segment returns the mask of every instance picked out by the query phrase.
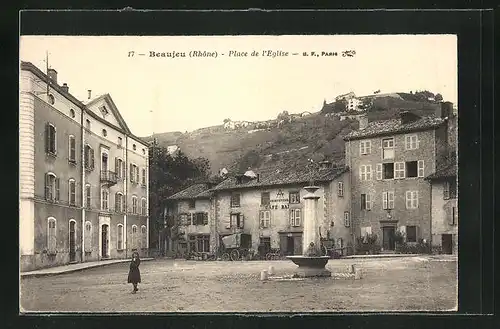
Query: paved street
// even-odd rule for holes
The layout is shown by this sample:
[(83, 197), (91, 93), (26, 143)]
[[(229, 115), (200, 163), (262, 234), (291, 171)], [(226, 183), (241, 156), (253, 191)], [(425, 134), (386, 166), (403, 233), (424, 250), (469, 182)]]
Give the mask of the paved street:
[(260, 281), (260, 271), (273, 265), (277, 276), (292, 274), (296, 267), (289, 261), (212, 262), (175, 260), (155, 260), (141, 263), (142, 282), (137, 294), (131, 294), (131, 285), (126, 283), (129, 263), (119, 263), (77, 272), (45, 277), (30, 277), (21, 279), (21, 305), (25, 311), (104, 312), (284, 312), (331, 311), (448, 310), (456, 307), (456, 258), (419, 256), (413, 257), (355, 259), (330, 260), (327, 266), (332, 272), (346, 272), (349, 264), (356, 264), (364, 270), (362, 280), (324, 278), (299, 281)]

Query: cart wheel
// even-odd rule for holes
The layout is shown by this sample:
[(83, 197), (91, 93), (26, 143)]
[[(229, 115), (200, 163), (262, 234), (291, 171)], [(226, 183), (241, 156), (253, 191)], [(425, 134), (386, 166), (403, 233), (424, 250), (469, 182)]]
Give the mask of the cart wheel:
[(230, 255), (228, 253), (224, 253), (222, 256), (222, 260), (225, 261), (229, 261), (230, 259)]
[(265, 257), (265, 259), (269, 261), (272, 260), (273, 260), (273, 254), (271, 253), (267, 253)]
[(322, 256), (324, 256), (328, 255), (328, 251), (326, 247), (323, 245), (321, 247), (322, 252)]
[(235, 249), (231, 251), (231, 259), (232, 261), (236, 261), (239, 260), (240, 256), (240, 254), (238, 250)]

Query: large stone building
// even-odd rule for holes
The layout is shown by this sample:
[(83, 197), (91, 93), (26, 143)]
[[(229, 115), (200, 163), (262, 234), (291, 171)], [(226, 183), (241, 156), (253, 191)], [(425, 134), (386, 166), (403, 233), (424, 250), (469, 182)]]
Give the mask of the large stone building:
[(148, 145), (130, 131), (111, 98), (108, 94), (92, 99), (86, 104), (71, 95), (67, 84), (59, 85), (56, 71), (50, 68), (46, 74), (29, 62), (22, 62), (20, 73), (19, 157), (20, 186), (20, 263), (22, 271), (77, 262), (93, 261), (111, 258), (128, 258), (134, 249), (145, 255), (148, 249)]
[(400, 118), (368, 123), (366, 118), (361, 118), (359, 130), (354, 131), (345, 137), (346, 145), (346, 164), (351, 168), (350, 175), (352, 210), (352, 220), (357, 237), (375, 233), (384, 251), (395, 250), (395, 234), (397, 230), (404, 234), (408, 243), (416, 243), (423, 240), (431, 242), (431, 188), (425, 177), (442, 167), (450, 155), (449, 138), (449, 117), (452, 112), (451, 103), (443, 103), (437, 116), (423, 117), (407, 112), (401, 112)]
[(321, 229), (320, 233), (322, 238), (333, 242), (335, 248), (344, 248), (345, 253), (352, 244), (352, 236), (350, 216), (350, 193), (348, 167), (332, 168), (328, 162), (324, 162), (321, 168), (310, 170), (303, 168), (272, 169), (254, 174), (251, 170), (246, 173), (229, 177), (216, 186), (211, 186), (204, 184), (196, 184), (170, 197), (170, 204), (167, 213), (178, 218), (181, 236), (178, 249), (181, 253), (185, 251), (218, 252), (223, 237), (235, 233), (245, 233), (251, 235), (251, 246), (256, 252), (261, 245), (267, 250), (273, 248), (290, 255), (302, 253), (303, 216), (304, 196), (306, 192), (303, 188), (313, 182), (321, 188), (315, 193), (320, 196), (318, 214)]

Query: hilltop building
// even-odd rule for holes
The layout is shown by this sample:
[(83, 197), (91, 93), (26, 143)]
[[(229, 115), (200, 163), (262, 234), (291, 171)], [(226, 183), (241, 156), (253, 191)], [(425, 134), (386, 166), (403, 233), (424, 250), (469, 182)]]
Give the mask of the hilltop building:
[(148, 254), (148, 144), (131, 133), (109, 94), (92, 99), (89, 90), (89, 101), (85, 104), (71, 95), (67, 84), (59, 85), (56, 70), (50, 68), (46, 74), (29, 62), (22, 62), (20, 68), (19, 163), (20, 177), (20, 262), (21, 271), (79, 262), (93, 261), (112, 258), (129, 258), (132, 251), (137, 251), (142, 255)]
[(432, 117), (421, 117), (409, 112), (401, 112), (398, 119), (370, 122), (364, 117), (360, 119), (359, 130), (352, 132), (344, 138), (346, 142), (346, 163), (350, 168), (350, 178), (353, 223), (356, 236), (360, 237), (369, 234), (376, 234), (384, 251), (394, 250), (395, 246), (394, 236), (397, 230), (406, 235), (406, 243), (416, 243), (420, 241), (431, 241), (431, 189), (425, 177), (441, 168), (450, 156), (449, 139), (449, 122), (452, 111), (451, 103), (443, 103), (439, 113)]

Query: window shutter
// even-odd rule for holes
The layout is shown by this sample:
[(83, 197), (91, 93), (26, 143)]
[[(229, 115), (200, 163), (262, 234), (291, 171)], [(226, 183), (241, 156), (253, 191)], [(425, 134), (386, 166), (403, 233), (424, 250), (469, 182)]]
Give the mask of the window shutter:
[(363, 179), (363, 169), (365, 169), (365, 166), (360, 166), (359, 171), (359, 177), (362, 182)]
[(294, 224), (294, 217), (295, 219), (294, 209), (290, 209), (289, 214), (289, 218), (290, 226), (293, 226)]
[(421, 238), (420, 226), (417, 225), (415, 226), (416, 230), (415, 228), (416, 234), (416, 242), (419, 242)]
[(49, 199), (50, 195), (50, 180), (49, 182), (50, 177), (46, 172), (45, 177), (45, 198), (48, 199)]
[(388, 192), (383, 192), (383, 209), (388, 209)]
[(60, 200), (60, 187), (59, 178), (56, 178), (55, 181), (55, 200), (58, 201)]
[(208, 225), (208, 213), (204, 213), (203, 216), (203, 225)]
[(406, 208), (409, 209), (411, 208), (411, 195), (412, 197), (411, 191), (406, 191), (405, 195), (406, 201)]
[(359, 145), (359, 150), (360, 154), (363, 154), (363, 149), (364, 143), (362, 140)]
[(394, 209), (394, 191), (390, 191), (389, 193), (388, 191), (388, 209)]
[(90, 164), (90, 168), (93, 170), (95, 166), (94, 150), (91, 147), (90, 152), (90, 159), (91, 163)]
[(48, 152), (49, 152), (50, 148), (50, 127), (48, 123), (46, 123), (45, 130), (45, 151)]
[(136, 167), (136, 183), (139, 183), (140, 180), (139, 175), (139, 167)]
[(115, 211), (117, 212), (119, 211), (119, 207), (120, 203), (119, 196), (118, 194), (115, 194)]
[(296, 226), (300, 226), (301, 224), (301, 210), (299, 209), (295, 209), (295, 224)]
[(260, 225), (261, 227), (265, 227), (264, 223), (265, 213), (264, 211), (260, 211), (259, 213), (259, 217)]
[(444, 182), (443, 187), (443, 199), (449, 199), (450, 195), (450, 184), (448, 182)]
[(125, 212), (126, 208), (126, 198), (124, 197), (122, 197), (122, 212)]
[(366, 208), (367, 210), (371, 210), (372, 204), (372, 198), (371, 194), (366, 194)]
[(240, 226), (239, 228), (243, 229), (244, 227), (244, 219), (245, 219), (243, 215), (240, 215)]
[(230, 214), (229, 219), (226, 220), (226, 229), (230, 229), (231, 227), (232, 216)]
[(383, 164), (380, 163), (376, 164), (376, 178), (377, 180), (381, 180), (382, 178), (382, 165)]
[(134, 175), (133, 166), (134, 165), (130, 164), (129, 177), (130, 175), (130, 182), (134, 182)]
[(418, 160), (418, 177), (424, 177), (424, 160)]
[(119, 169), (118, 158), (115, 157), (115, 173), (118, 175), (120, 175)]
[(447, 212), (446, 216), (448, 217), (448, 223), (451, 227), (454, 223), (454, 207), (451, 207)]
[(419, 139), (418, 135), (415, 135), (416, 148), (418, 149), (419, 147)]

